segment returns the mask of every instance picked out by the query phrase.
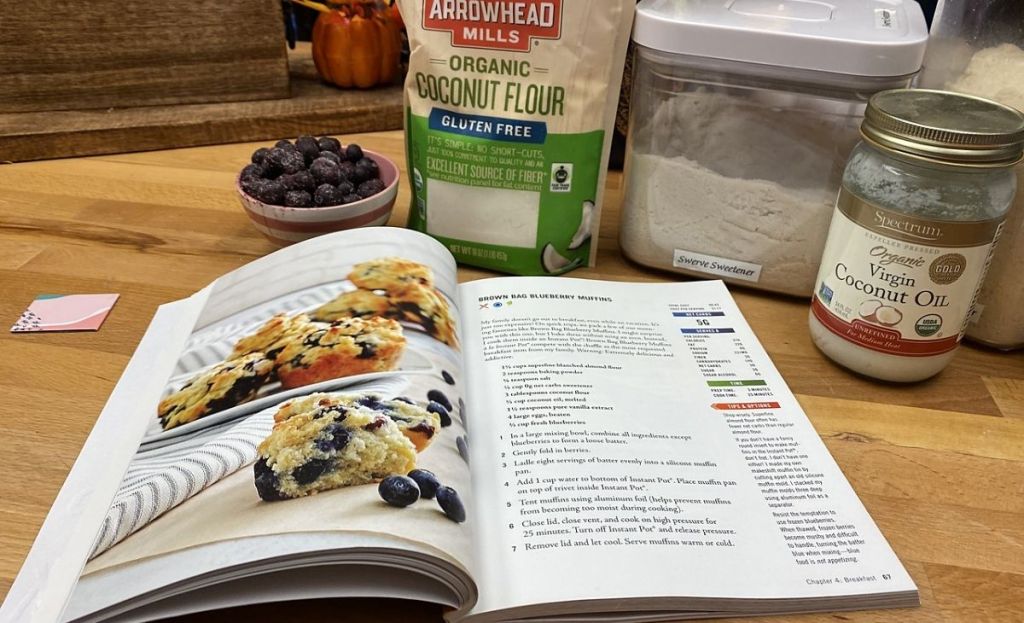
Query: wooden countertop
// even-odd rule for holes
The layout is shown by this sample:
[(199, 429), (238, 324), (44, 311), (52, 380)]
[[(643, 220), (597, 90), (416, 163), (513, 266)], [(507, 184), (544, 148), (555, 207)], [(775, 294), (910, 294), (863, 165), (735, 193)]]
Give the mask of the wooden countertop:
[[(185, 297), (223, 273), (274, 250), (248, 223), (233, 192), (233, 179), (257, 144), (239, 144), (0, 166), (0, 322), (12, 324), (36, 294), (119, 292), (122, 297), (100, 332), (59, 334), (0, 334), (0, 500), (0, 593), (5, 595), (93, 423), (159, 304)], [(1024, 621), (1024, 352), (1004, 354), (971, 346), (963, 347), (950, 367), (934, 380), (911, 386), (886, 385), (855, 377), (827, 361), (813, 348), (807, 332), (807, 302), (734, 288), (736, 300), (861, 499), (917, 583), (923, 603), (921, 609), (770, 618), (764, 621)], [(439, 610), (426, 605), (354, 600), (301, 606), (251, 608), (193, 617), (189, 621), (265, 620), (280, 623), (346, 620), (440, 622)], [(597, 268), (575, 271), (573, 277), (667, 282), (673, 275), (648, 271), (620, 257), (616, 240), (621, 176), (611, 174)], [(401, 132), (384, 132), (344, 137), (404, 162)], [(409, 190), (403, 184), (391, 225), (404, 225)], [(464, 281), (490, 275), (486, 271), (460, 269)]]

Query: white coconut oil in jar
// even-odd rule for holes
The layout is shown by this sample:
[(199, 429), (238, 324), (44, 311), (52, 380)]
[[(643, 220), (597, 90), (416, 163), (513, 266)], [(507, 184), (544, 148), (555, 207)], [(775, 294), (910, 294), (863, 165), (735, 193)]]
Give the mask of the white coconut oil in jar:
[(940, 91), (898, 89), (879, 93), (870, 99), (861, 128), (862, 139), (849, 158), (827, 239), (809, 317), (811, 335), (817, 347), (831, 359), (855, 372), (887, 381), (910, 382), (924, 380), (940, 372), (953, 357), (960, 342), (1017, 185), (1012, 166), (1021, 159), (1024, 136), (1024, 114), (988, 100)]

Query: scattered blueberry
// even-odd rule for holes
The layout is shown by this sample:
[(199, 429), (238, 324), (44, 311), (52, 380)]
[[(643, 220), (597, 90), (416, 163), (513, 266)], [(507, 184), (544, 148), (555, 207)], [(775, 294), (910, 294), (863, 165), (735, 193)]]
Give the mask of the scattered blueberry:
[(450, 385), (454, 385), (455, 381), (452, 375), (446, 370), (442, 370), (441, 375), (443, 379), (446, 383)]
[(313, 207), (313, 199), (309, 192), (302, 190), (297, 190), (293, 191), (286, 191), (284, 205), (288, 207)]
[(348, 204), (360, 201), (364, 198), (355, 193), (351, 193), (344, 196), (342, 200), (342, 204)]
[(381, 481), (378, 487), (378, 491), (382, 499), (390, 505), (397, 507), (407, 507), (419, 499), (420, 495), (420, 491), (415, 480), (407, 476), (389, 476)]
[(442, 486), (437, 489), (436, 494), (436, 498), (439, 505), (446, 516), (453, 521), (460, 523), (466, 521), (466, 513), (465, 508), (457, 492), (452, 488), (448, 486)]
[(360, 183), (356, 191), (361, 197), (366, 198), (370, 197), (379, 193), (385, 189), (384, 183), (379, 179), (370, 179)]
[(415, 481), (419, 488), (420, 496), (425, 499), (432, 499), (441, 485), (440, 482), (434, 474), (428, 470), (422, 469), (414, 469), (408, 473), (408, 477)]
[(336, 138), (324, 136), (318, 139), (318, 145), (321, 151), (331, 151), (341, 156), (342, 150), (340, 141)]
[(317, 448), (323, 452), (338, 452), (348, 445), (352, 435), (343, 425), (336, 423), (331, 423), (320, 432), (320, 436), (316, 443)]
[(440, 418), (441, 427), (449, 427), (452, 423), (449, 411), (442, 405), (435, 401), (430, 401), (425, 409), (429, 412), (432, 412), (438, 414)]
[(266, 158), (270, 151), (270, 148), (262, 147), (254, 151), (251, 157), (252, 163), (257, 164), (263, 164)]
[(363, 151), (358, 144), (349, 144), (345, 150), (345, 155), (348, 160), (354, 163), (358, 162), (359, 160), (363, 159), (364, 155)]
[(427, 397), (428, 401), (433, 401), (438, 403), (450, 412), (453, 408), (452, 404), (446, 395), (441, 391), (436, 389), (432, 389), (427, 392)]
[(469, 465), (469, 456), (468, 443), (466, 437), (460, 435), (456, 437), (456, 443), (458, 451), (463, 460)]
[(313, 196), (313, 204), (317, 207), (325, 207), (344, 204), (344, 196), (339, 193), (336, 187), (326, 183), (324, 183), (317, 188)]
[(334, 186), (338, 185), (342, 180), (342, 174), (337, 164), (327, 158), (321, 156), (310, 165), (309, 170), (318, 185), (327, 184)]

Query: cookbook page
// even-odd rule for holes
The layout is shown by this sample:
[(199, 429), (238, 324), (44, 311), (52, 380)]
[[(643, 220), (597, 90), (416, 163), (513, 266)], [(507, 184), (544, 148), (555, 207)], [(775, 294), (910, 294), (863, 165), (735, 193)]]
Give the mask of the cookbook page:
[(568, 279), (507, 278), (471, 282), (461, 286), (469, 371), (470, 457), (474, 470), (477, 576), (481, 596), (474, 615), (538, 604), (605, 599), (600, 611), (635, 608), (629, 600), (649, 597), (732, 598), (797, 598), (914, 590), (914, 585), (848, 484), (721, 282), (634, 284)]
[[(418, 469), (428, 470), (470, 505), (468, 468), (456, 441), (464, 434), (460, 410), (463, 382), (455, 263), (445, 249), (427, 236), (401, 229), (371, 228), (328, 235), (288, 247), (223, 276), (179, 309), (192, 331), (168, 336), (148, 353), (149, 376), (160, 379), (156, 387), (140, 391), (101, 418), (118, 422), (119, 437), (93, 440), (109, 447), (108, 460), (119, 465), (124, 477), (107, 493), (108, 511), (94, 529), (91, 554), (68, 611), (83, 617), (134, 596), (148, 582), (132, 573), (138, 563), (204, 546), (268, 535), (350, 533), (355, 548), (369, 535), (388, 538), (396, 550), (406, 547), (417, 556), (428, 550), (465, 574), (470, 562), (469, 525), (457, 522), (432, 499), (422, 499), (400, 508), (402, 488), (377, 489), (381, 478)], [(224, 567), (251, 563), (219, 554), (215, 563)], [(134, 430), (143, 432), (130, 443), (122, 439)], [(238, 556), (250, 556), (245, 547), (237, 547)]]

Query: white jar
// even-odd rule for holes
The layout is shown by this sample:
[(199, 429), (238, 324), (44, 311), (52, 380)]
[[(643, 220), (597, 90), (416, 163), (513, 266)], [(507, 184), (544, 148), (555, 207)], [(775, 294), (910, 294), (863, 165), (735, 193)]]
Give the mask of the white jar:
[(888, 381), (907, 382), (923, 380), (941, 371), (952, 359), (972, 310), (1017, 185), (1012, 166), (1021, 159), (1024, 136), (1024, 114), (995, 102), (942, 91), (896, 89), (874, 95), (869, 102), (861, 132), (864, 140), (856, 147), (846, 167), (819, 272), (809, 320), (813, 341), (826, 356), (857, 373)]

